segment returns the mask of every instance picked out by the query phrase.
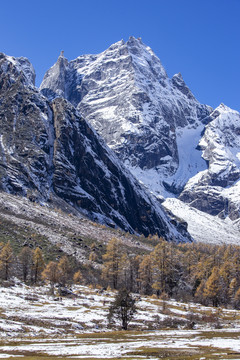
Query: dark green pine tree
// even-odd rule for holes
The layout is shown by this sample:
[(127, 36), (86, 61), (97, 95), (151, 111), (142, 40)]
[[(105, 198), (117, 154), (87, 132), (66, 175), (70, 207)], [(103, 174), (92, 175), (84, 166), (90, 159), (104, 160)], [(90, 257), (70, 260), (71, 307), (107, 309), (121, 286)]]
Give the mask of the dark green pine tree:
[(109, 312), (108, 317), (109, 323), (114, 322), (120, 322), (121, 325), (123, 330), (127, 330), (129, 324), (133, 318), (136, 312), (136, 304), (135, 306), (136, 301), (132, 296), (130, 292), (126, 289), (122, 289), (120, 290), (119, 290), (115, 297), (114, 301), (111, 305), (109, 309)]

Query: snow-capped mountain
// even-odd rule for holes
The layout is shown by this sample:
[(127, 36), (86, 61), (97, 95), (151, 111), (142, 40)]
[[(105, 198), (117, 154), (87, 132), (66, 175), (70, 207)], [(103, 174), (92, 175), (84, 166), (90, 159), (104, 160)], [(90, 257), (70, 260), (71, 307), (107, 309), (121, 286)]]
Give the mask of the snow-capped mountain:
[(176, 197), (209, 214), (235, 219), (239, 217), (240, 198), (239, 183), (239, 144), (240, 114), (223, 105), (214, 110), (209, 106), (200, 104), (188, 88), (180, 74), (175, 75), (170, 80), (160, 61), (150, 48), (142, 43), (141, 39), (130, 37), (127, 42), (119, 41), (100, 54), (94, 55), (82, 55), (70, 62), (61, 54), (56, 63), (45, 75), (40, 88), (43, 94), (51, 99), (61, 95), (69, 100), (93, 126), (141, 183), (159, 197)]
[[(160, 61), (150, 48), (142, 43), (141, 39), (130, 38), (126, 43), (122, 41), (118, 42), (99, 55), (83, 55), (69, 62), (61, 53), (56, 64), (46, 73), (40, 88), (44, 94), (51, 98), (57, 96), (64, 96), (77, 107), (85, 119), (90, 122), (119, 157), (144, 184), (157, 194), (166, 194), (167, 191), (179, 193), (183, 186), (191, 176), (206, 168), (206, 164), (201, 158), (201, 153), (195, 150), (204, 126), (204, 119), (211, 113), (211, 108), (200, 104), (194, 97), (179, 74), (169, 79)], [(187, 150), (183, 151), (187, 141), (194, 138)]]
[[(159, 204), (140, 186), (139, 182), (159, 198), (178, 197), (181, 202), (167, 201), (164, 205), (179, 217), (179, 208), (186, 212), (184, 202), (207, 214), (232, 221), (238, 227), (240, 207), (240, 114), (222, 104), (214, 111), (210, 106), (199, 104), (179, 73), (170, 79), (160, 61), (150, 48), (142, 43), (141, 39), (130, 37), (127, 42), (119, 41), (100, 54), (94, 55), (82, 55), (68, 62), (62, 51), (57, 61), (45, 75), (39, 91), (34, 85), (35, 77), (34, 69), (26, 58), (14, 58), (2, 54), (0, 58), (1, 83), (0, 116), (1, 121), (0, 148), (1, 165), (0, 169), (1, 189), (45, 201), (57, 197), (94, 218), (109, 224), (114, 224), (131, 231), (137, 230), (146, 234), (156, 232), (172, 239), (176, 234), (173, 223), (184, 231), (184, 226), (169, 218)], [(192, 217), (182, 216), (185, 221), (192, 221)], [(138, 180), (127, 171), (123, 163)], [(98, 136), (95, 130), (99, 133), (106, 143)], [(207, 216), (205, 220), (211, 222)]]
[[(132, 232), (136, 231), (146, 235), (157, 233), (167, 238), (182, 241), (190, 238), (184, 226), (175, 222), (175, 226), (158, 202), (154, 201), (131, 174), (122, 164), (112, 150), (108, 148), (92, 127), (80, 116), (78, 110), (64, 98), (57, 98), (50, 102), (34, 85), (35, 72), (26, 58), (15, 58), (1, 54), (0, 61), (0, 190), (7, 192), (26, 196), (33, 201), (39, 201), (60, 206), (65, 209), (69, 205), (94, 220)], [(181, 228), (183, 235), (177, 230)]]

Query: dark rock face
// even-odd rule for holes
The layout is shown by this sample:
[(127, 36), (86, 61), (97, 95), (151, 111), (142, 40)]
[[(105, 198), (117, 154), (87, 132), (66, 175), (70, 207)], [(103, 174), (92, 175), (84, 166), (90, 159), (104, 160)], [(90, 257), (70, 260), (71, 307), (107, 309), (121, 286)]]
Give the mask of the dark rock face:
[[(58, 97), (53, 102), (49, 102), (33, 85), (34, 73), (30, 74), (31, 66), (27, 61), (19, 60), (1, 54), (0, 61), (0, 163), (0, 189), (12, 193), (28, 196), (33, 200), (46, 202), (55, 198), (61, 199), (75, 208), (96, 220), (112, 226), (117, 226), (130, 232), (137, 231), (146, 235), (156, 233), (169, 239), (184, 241), (190, 236), (185, 232), (181, 235), (158, 203), (153, 200), (125, 168), (113, 153), (79, 114), (78, 110), (66, 100)], [(64, 66), (64, 59), (59, 59), (59, 72)], [(63, 92), (64, 82), (60, 78), (58, 84)]]
[(180, 195), (180, 199), (185, 202), (190, 204), (194, 207), (202, 211), (214, 216), (219, 214), (225, 209), (226, 205), (226, 199), (222, 196), (217, 188), (211, 188), (211, 191), (207, 191), (205, 190), (207, 189), (202, 187), (202, 192), (200, 188), (199, 191), (195, 193), (195, 192), (188, 195), (188, 193), (184, 192)]
[(51, 183), (53, 148), (54, 135), (52, 117), (52, 112), (48, 102), (32, 85), (35, 74), (30, 74), (31, 67), (29, 62), (25, 60), (27, 71), (26, 75), (22, 66), (23, 58), (18, 59), (7, 57), (2, 54), (0, 60), (0, 149), (0, 188), (5, 191), (26, 195), (30, 189), (35, 189), (40, 197), (46, 198), (51, 188)]
[(107, 219), (111, 219), (115, 223), (126, 230), (136, 230), (146, 234), (153, 231), (158, 222), (159, 230), (164, 233), (168, 232), (167, 227), (154, 209), (154, 205), (129, 173), (125, 173), (116, 157), (108, 151), (105, 145), (101, 142), (95, 132), (77, 113), (76, 109), (63, 99), (57, 98), (52, 103), (56, 136), (54, 148), (54, 165), (55, 169), (53, 179), (53, 187), (57, 195), (63, 198), (77, 207), (86, 209), (99, 220), (103, 216)]

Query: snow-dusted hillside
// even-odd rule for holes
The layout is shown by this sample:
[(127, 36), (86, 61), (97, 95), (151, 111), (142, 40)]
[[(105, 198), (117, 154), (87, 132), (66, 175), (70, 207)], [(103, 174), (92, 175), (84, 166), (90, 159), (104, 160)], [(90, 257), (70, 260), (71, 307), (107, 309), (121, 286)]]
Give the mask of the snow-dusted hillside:
[[(203, 359), (224, 358), (238, 359), (240, 351), (239, 333), (239, 311), (226, 309), (219, 311), (214, 308), (201, 306), (200, 304), (186, 304), (170, 300), (165, 302), (166, 310), (163, 309), (163, 304), (161, 300), (143, 296), (137, 303), (137, 314), (129, 326), (133, 331), (115, 331), (121, 328), (117, 323), (114, 328), (109, 328), (107, 319), (108, 309), (115, 295), (112, 291), (99, 292), (99, 290), (81, 286), (74, 286), (72, 296), (59, 299), (48, 294), (50, 288), (44, 287), (37, 287), (33, 288), (20, 284), (6, 288), (1, 287), (0, 296), (1, 305), (0, 336), (1, 344), (0, 359), (24, 357), (51, 359), (68, 358), (83, 358), (100, 359), (133, 358), (156, 359), (156, 357), (180, 359), (199, 356)], [(190, 328), (192, 322), (191, 318), (200, 323), (195, 323), (194, 329)], [(202, 321), (205, 315), (206, 320)]]
[(169, 198), (164, 201), (163, 206), (168, 210), (169, 210), (178, 217), (181, 218), (188, 223), (188, 230), (191, 235), (195, 241), (200, 242), (212, 244), (231, 244), (240, 245), (239, 228), (238, 223), (233, 222), (229, 219), (222, 219), (216, 216), (211, 215), (192, 207), (185, 203), (175, 198)]

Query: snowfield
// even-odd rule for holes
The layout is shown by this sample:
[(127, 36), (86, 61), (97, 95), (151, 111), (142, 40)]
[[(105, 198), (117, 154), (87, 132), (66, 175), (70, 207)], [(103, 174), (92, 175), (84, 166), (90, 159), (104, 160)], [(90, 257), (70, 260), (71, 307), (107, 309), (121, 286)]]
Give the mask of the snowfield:
[(213, 216), (197, 209), (175, 198), (168, 198), (164, 201), (163, 205), (166, 209), (171, 211), (174, 215), (182, 219), (188, 223), (188, 231), (195, 241), (200, 242), (211, 244), (221, 245), (226, 244), (232, 244), (239, 245), (240, 243), (239, 228), (238, 221), (234, 222), (228, 218), (222, 219), (217, 216)]
[[(164, 302), (154, 297), (140, 297), (137, 302), (137, 314), (130, 326), (130, 331), (120, 331), (119, 324), (110, 329), (107, 320), (108, 308), (114, 297), (114, 292), (100, 290), (78, 285), (72, 287), (72, 296), (61, 298), (49, 294), (49, 287), (29, 287), (23, 284), (19, 284), (9, 287), (1, 287), (0, 296), (1, 309), (0, 330), (0, 359), (30, 356), (44, 356), (45, 360), (50, 356), (54, 358), (59, 357), (85, 359), (112, 359), (116, 358), (131, 359), (141, 358), (145, 359), (172, 358), (178, 359), (179, 356), (200, 354), (207, 350), (212, 357), (201, 357), (207, 359), (223, 358), (228, 359), (229, 352), (234, 353), (238, 356), (230, 359), (240, 359), (240, 311), (227, 309), (218, 309), (207, 307), (192, 303), (188, 304), (180, 303), (173, 300)], [(187, 329), (180, 321), (193, 315), (198, 316), (208, 314), (209, 319), (215, 316), (215, 320), (204, 323), (199, 322)], [(169, 326), (169, 319), (174, 322), (179, 323), (175, 328)]]

